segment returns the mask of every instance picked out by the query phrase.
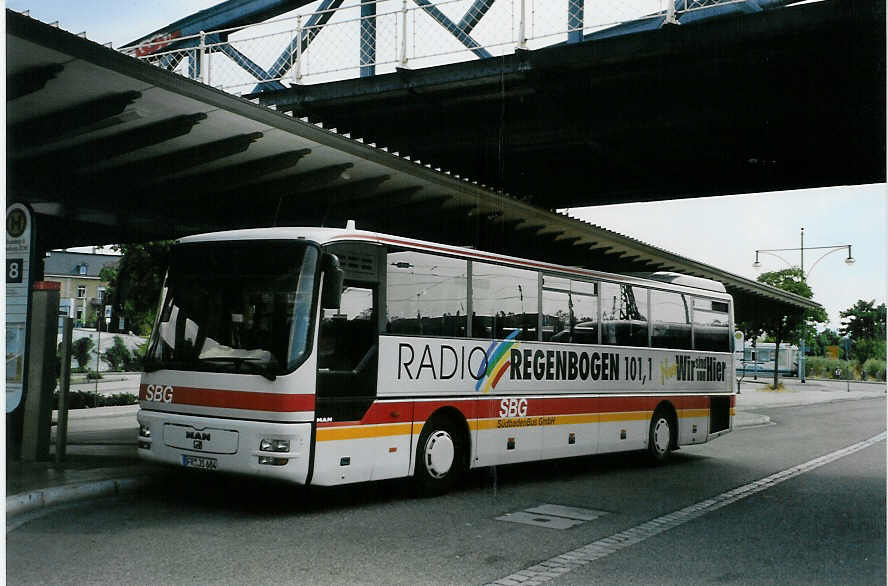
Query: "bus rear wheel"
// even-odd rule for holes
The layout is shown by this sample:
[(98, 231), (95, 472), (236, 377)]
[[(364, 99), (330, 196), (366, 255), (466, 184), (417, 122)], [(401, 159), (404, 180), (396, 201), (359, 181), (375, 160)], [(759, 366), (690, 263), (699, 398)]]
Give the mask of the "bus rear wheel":
[(652, 463), (657, 464), (665, 463), (669, 459), (674, 443), (674, 437), (675, 431), (673, 423), (666, 409), (658, 409), (654, 414), (651, 420), (649, 434), (648, 453)]
[(420, 496), (434, 496), (443, 494), (450, 490), (456, 482), (464, 466), (464, 457), (465, 451), (462, 439), (455, 426), (450, 421), (438, 419), (427, 422), (420, 436), (417, 449), (414, 477), (415, 488)]

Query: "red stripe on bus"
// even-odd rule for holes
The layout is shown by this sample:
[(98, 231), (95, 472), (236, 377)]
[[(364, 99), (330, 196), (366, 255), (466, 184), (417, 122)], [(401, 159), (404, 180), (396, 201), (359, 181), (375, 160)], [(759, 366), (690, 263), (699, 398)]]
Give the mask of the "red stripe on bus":
[[(275, 412), (300, 412), (315, 411), (315, 396), (310, 394), (287, 394), (196, 388), (173, 386), (171, 404), (189, 405), (233, 409)], [(143, 401), (147, 400), (147, 384), (141, 384), (139, 391), (139, 399)]]
[[(709, 409), (711, 399), (707, 396), (598, 397), (553, 397), (527, 398), (527, 416), (568, 415), (590, 413), (604, 413), (653, 411), (661, 401), (670, 401), (676, 409)], [(360, 421), (319, 422), (318, 427), (331, 427), (426, 421), (435, 411), (445, 407), (452, 407), (461, 413), (467, 419), (498, 417), (502, 400), (510, 400), (514, 397), (506, 397), (469, 399), (456, 401), (447, 399), (433, 400), (378, 401), (372, 404)], [(516, 400), (527, 397), (514, 396)]]
[[(465, 399), (457, 401), (444, 399), (432, 400), (377, 401), (372, 404), (361, 420), (330, 422), (318, 422), (318, 428), (417, 422), (425, 421), (436, 411), (444, 407), (453, 407), (467, 419), (498, 417), (502, 399), (510, 400), (514, 397)], [(676, 409), (708, 409), (710, 405), (710, 396), (603, 397), (552, 397), (528, 398), (527, 416), (567, 415), (591, 413), (607, 413), (653, 411), (661, 401), (670, 401)], [(526, 397), (514, 396), (516, 400)], [(731, 396), (732, 405), (735, 399)]]

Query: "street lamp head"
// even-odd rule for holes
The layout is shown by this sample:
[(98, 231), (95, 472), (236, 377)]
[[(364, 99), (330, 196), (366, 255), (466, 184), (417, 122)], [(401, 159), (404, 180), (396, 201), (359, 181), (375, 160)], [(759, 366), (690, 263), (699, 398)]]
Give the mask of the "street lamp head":
[(752, 267), (757, 270), (760, 270), (761, 268), (761, 262), (760, 262), (757, 260), (752, 263)]
[(846, 258), (844, 262), (848, 265), (851, 265), (855, 263), (856, 262), (854, 258), (850, 256)]

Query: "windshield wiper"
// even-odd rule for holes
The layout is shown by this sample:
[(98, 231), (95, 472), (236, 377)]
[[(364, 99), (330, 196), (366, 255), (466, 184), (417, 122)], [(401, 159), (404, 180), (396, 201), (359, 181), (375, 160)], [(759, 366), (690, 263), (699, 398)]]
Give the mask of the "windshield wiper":
[(276, 361), (268, 361), (263, 365), (256, 362), (263, 359), (244, 357), (204, 357), (197, 360), (200, 362), (217, 362), (230, 363), (235, 365), (236, 373), (240, 370), (242, 366), (247, 366), (246, 370), (253, 374), (259, 374), (271, 381), (275, 380), (277, 375), (270, 370), (272, 366), (276, 365)]

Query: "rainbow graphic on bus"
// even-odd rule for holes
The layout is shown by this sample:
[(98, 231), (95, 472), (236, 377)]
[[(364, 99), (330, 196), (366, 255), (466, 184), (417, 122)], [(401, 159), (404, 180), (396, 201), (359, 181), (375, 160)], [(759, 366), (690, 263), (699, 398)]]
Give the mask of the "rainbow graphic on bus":
[(481, 365), (476, 376), (477, 382), (475, 386), (476, 391), (480, 390), (483, 384), (483, 393), (487, 394), (491, 389), (496, 387), (497, 384), (509, 367), (509, 352), (511, 348), (520, 344), (513, 339), (520, 333), (520, 329), (516, 328), (502, 341), (493, 341), (488, 348), (486, 352), (486, 359)]

